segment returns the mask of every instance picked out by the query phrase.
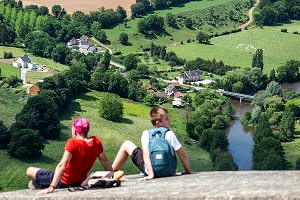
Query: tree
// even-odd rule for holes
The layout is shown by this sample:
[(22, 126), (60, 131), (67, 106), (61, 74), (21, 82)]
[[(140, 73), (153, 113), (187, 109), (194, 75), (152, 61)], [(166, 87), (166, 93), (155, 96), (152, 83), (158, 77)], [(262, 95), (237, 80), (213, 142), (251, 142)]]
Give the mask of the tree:
[(122, 119), (123, 113), (123, 105), (120, 99), (120, 97), (114, 94), (107, 93), (100, 99), (99, 106), (99, 110), (100, 116), (108, 120), (115, 121), (119, 121)]
[(259, 48), (258, 48), (253, 56), (252, 64), (252, 68), (255, 68), (256, 67), (261, 69), (262, 71), (264, 66), (263, 59), (263, 49)]
[(193, 23), (192, 19), (190, 18), (186, 18), (184, 21), (185, 26), (190, 29), (192, 29)]
[(183, 103), (183, 105), (187, 106), (191, 106), (192, 105), (192, 101), (193, 101), (191, 96), (187, 94), (188, 95), (184, 95), (182, 99)]
[(127, 33), (122, 32), (119, 37), (120, 43), (124, 45), (126, 45), (128, 42), (128, 37)]
[(127, 17), (126, 10), (122, 7), (119, 5), (118, 7), (117, 5), (116, 13), (118, 17), (118, 21), (121, 22)]
[(211, 37), (207, 34), (201, 31), (199, 32), (198, 33), (196, 37), (196, 41), (197, 39), (199, 43), (208, 43), (210, 38)]
[(5, 44), (10, 44), (14, 42), (16, 38), (16, 34), (13, 29), (12, 27), (8, 26), (3, 23), (0, 22), (0, 43)]
[(91, 31), (94, 36), (97, 35), (97, 34), (101, 29), (102, 28), (100, 22), (96, 21), (94, 21), (91, 26)]
[(125, 70), (128, 71), (138, 68), (137, 67), (138, 60), (134, 54), (131, 53), (129, 54), (124, 58), (124, 62), (123, 63), (125, 67)]
[(293, 83), (299, 80), (300, 74), (299, 70), (300, 66), (300, 61), (294, 60), (290, 60), (289, 62), (288, 60), (284, 66), (280, 66), (277, 70), (277, 72), (278, 82), (282, 83), (284, 82)]
[(212, 160), (214, 164), (214, 170), (219, 171), (234, 171), (238, 170), (238, 166), (237, 165), (233, 160), (233, 159), (232, 155), (228, 152), (227, 151), (223, 151), (220, 149), (214, 149), (211, 154)]
[(149, 106), (154, 106), (156, 104), (157, 100), (157, 98), (152, 94), (147, 94), (145, 98), (143, 100), (144, 103)]
[(294, 113), (287, 108), (284, 112), (280, 124), (280, 133), (284, 136), (287, 141), (291, 141), (294, 137), (295, 133), (295, 124)]
[(268, 120), (265, 114), (262, 114), (259, 119), (259, 121), (256, 127), (256, 131), (254, 137), (254, 141), (257, 143), (261, 141), (263, 139), (269, 137), (273, 137), (273, 132), (270, 125)]
[(106, 32), (103, 30), (98, 31), (95, 35), (95, 36), (101, 43), (105, 43), (107, 39)]
[(174, 28), (178, 28), (175, 16), (171, 13), (167, 13), (166, 16), (166, 24), (170, 27)]
[(282, 97), (283, 95), (282, 89), (280, 84), (278, 82), (272, 81), (267, 85), (266, 90), (266, 91), (270, 92), (272, 96), (277, 96)]
[(101, 64), (101, 68), (103, 72), (107, 71), (110, 65), (111, 58), (111, 54), (107, 51), (105, 51)]
[(55, 48), (53, 49), (52, 54), (52, 58), (53, 60), (58, 62), (64, 64), (66, 63), (66, 59), (67, 55), (71, 53), (71, 51), (65, 44), (59, 43), (61, 44), (57, 44)]
[(147, 91), (146, 91), (145, 87), (143, 87), (141, 83), (137, 82), (133, 82), (129, 85), (128, 90), (128, 98), (134, 101), (142, 102), (146, 95), (147, 95)]
[(0, 120), (0, 149), (6, 149), (8, 144), (9, 144), (11, 140), (11, 136), (10, 132), (9, 132), (7, 127), (4, 125), (2, 120)]
[(62, 10), (61, 6), (59, 5), (54, 5), (53, 7), (52, 5), (52, 10), (51, 10), (53, 15), (57, 18), (58, 18)]
[(108, 90), (109, 92), (114, 93), (122, 97), (126, 98), (128, 95), (128, 85), (129, 85), (127, 80), (123, 75), (119, 74), (113, 74), (115, 73), (111, 74), (109, 81)]
[(29, 129), (20, 129), (12, 135), (12, 137), (11, 141), (8, 145), (8, 153), (12, 156), (18, 158), (37, 158), (41, 157), (42, 153), (42, 151), (44, 148), (43, 139), (40, 135), (40, 134), (37, 130)]
[(272, 137), (266, 137), (268, 138), (263, 138), (259, 143), (255, 143), (253, 153), (253, 161), (254, 169), (257, 170), (281, 170), (285, 169), (286, 165), (286, 161), (284, 157), (284, 151), (282, 146), (280, 142)]
[(27, 104), (25, 105), (20, 113), (16, 115), (16, 121), (22, 121), (27, 123), (27, 128), (30, 128), (35, 130), (39, 130), (41, 136), (47, 139), (56, 139), (60, 137), (60, 129), (58, 113), (58, 108), (56, 104), (52, 98), (47, 96), (48, 95), (38, 95), (28, 99)]

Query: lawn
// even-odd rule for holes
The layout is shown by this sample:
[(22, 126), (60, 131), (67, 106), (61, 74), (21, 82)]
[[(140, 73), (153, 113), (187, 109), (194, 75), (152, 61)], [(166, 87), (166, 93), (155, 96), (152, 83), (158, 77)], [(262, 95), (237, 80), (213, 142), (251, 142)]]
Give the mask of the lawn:
[[(141, 145), (140, 138), (142, 131), (152, 127), (148, 115), (151, 108), (139, 103), (133, 102), (127, 99), (122, 99), (124, 110), (123, 120), (117, 124), (100, 117), (98, 113), (98, 103), (103, 93), (92, 91), (81, 95), (65, 109), (63, 116), (61, 116), (61, 122), (62, 132), (61, 139), (56, 141), (47, 141), (42, 158), (38, 160), (26, 160), (22, 161), (10, 158), (5, 151), (0, 151), (0, 155), (1, 161), (0, 165), (1, 169), (0, 174), (1, 178), (0, 183), (3, 191), (26, 188), (28, 180), (25, 175), (26, 168), (32, 165), (53, 170), (61, 157), (66, 140), (70, 137), (71, 131), (70, 129), (72, 121), (76, 118), (81, 117), (87, 118), (91, 124), (90, 135), (96, 135), (100, 137), (103, 143), (106, 154), (110, 161), (112, 162), (121, 144), (126, 140), (131, 140), (140, 146)], [(187, 139), (185, 128), (185, 120), (182, 113), (184, 111), (170, 108), (170, 117), (172, 121), (172, 129), (176, 134), (179, 140), (184, 146), (187, 153), (190, 159), (191, 167), (192, 171), (210, 171), (213, 167), (208, 153), (198, 147)], [(122, 169), (127, 174), (136, 174), (140, 172), (129, 160)], [(93, 170), (104, 170), (97, 160)], [(178, 163), (178, 171), (182, 171), (183, 169), (179, 158)]]
[(13, 67), (11, 65), (3, 63), (0, 62), (1, 76), (7, 77), (8, 76), (16, 76), (20, 78), (20, 73), (21, 73), (19, 68)]

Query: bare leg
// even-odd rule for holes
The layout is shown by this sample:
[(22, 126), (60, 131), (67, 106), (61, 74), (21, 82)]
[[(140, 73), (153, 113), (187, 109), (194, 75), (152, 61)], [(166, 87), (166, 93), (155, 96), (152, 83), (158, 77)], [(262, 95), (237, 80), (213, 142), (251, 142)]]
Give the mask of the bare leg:
[(123, 143), (116, 156), (112, 165), (114, 171), (115, 170), (119, 170), (119, 169), (126, 161), (129, 156), (131, 156), (132, 153), (135, 148), (137, 148), (137, 146), (132, 142), (128, 140)]
[(29, 167), (26, 172), (26, 174), (28, 177), (29, 178), (32, 180), (35, 180), (36, 178), (36, 174), (39, 169), (40, 171), (40, 168), (33, 167)]

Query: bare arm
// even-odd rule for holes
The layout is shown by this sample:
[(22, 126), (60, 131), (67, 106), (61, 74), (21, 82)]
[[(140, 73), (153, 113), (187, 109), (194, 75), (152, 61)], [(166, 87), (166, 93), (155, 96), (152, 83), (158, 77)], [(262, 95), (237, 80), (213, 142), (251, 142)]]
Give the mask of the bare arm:
[(154, 172), (152, 166), (151, 160), (150, 157), (150, 153), (147, 145), (144, 149), (143, 147), (143, 159), (148, 171), (148, 176), (145, 177), (140, 180), (149, 180), (154, 178)]
[(66, 168), (66, 166), (70, 161), (72, 157), (72, 154), (69, 152), (65, 150), (63, 156), (61, 160), (57, 166), (54, 173), (52, 182), (51, 183), (49, 187), (44, 189), (37, 193), (40, 194), (45, 194), (53, 192), (54, 190), (57, 186)]
[(182, 147), (180, 148), (176, 151), (177, 153), (180, 158), (185, 170), (183, 173), (184, 174), (191, 174), (191, 172), (188, 158), (186, 153)]
[(104, 152), (102, 152), (102, 153), (98, 155), (98, 158), (105, 170), (109, 171), (113, 171), (112, 165), (110, 163)]

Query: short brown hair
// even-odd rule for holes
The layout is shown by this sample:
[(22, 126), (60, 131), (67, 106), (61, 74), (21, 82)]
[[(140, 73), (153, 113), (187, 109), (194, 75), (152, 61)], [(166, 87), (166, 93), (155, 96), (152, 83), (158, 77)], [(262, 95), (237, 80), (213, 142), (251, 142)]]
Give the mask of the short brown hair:
[(161, 122), (162, 120), (162, 116), (166, 115), (167, 113), (168, 115), (168, 110), (165, 108), (159, 106), (155, 106), (157, 107), (152, 108), (150, 112), (150, 118), (151, 122), (154, 126), (156, 125), (156, 121), (157, 121)]

